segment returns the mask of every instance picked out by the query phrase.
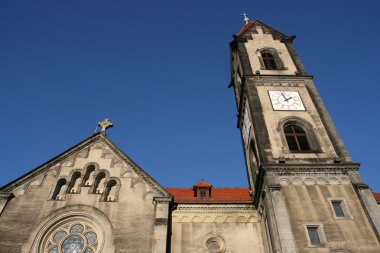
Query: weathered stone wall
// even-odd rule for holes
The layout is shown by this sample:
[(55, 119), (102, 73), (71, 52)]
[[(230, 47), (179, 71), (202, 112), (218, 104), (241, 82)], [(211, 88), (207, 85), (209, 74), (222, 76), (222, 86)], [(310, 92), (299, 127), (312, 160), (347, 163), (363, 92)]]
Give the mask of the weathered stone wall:
[(221, 252), (231, 253), (233, 252), (246, 253), (251, 252), (264, 253), (264, 248), (261, 228), (257, 217), (257, 213), (252, 205), (242, 205), (232, 204), (228, 205), (220, 204), (205, 204), (201, 205), (189, 204), (180, 204), (177, 209), (173, 211), (172, 240), (172, 253), (180, 253), (207, 252), (207, 244), (212, 240), (218, 241), (218, 244), (226, 250)]
[[(149, 252), (165, 253), (166, 249), (166, 239), (168, 211), (168, 203), (164, 202), (159, 204), (153, 200), (156, 196), (162, 196), (133, 169), (131, 165), (122, 160), (107, 146), (101, 142), (97, 142), (89, 148), (84, 149), (52, 167), (48, 171), (38, 175), (31, 180), (13, 190), (14, 198), (9, 200), (0, 217), (0, 253), (38, 252), (38, 246), (35, 237), (40, 235), (48, 221), (58, 215), (64, 215), (65, 210), (93, 219), (95, 224), (99, 218), (100, 235), (104, 239), (103, 252), (107, 253), (118, 252), (144, 253)], [(79, 187), (77, 193), (66, 193), (63, 200), (53, 200), (52, 197), (57, 181), (63, 177), (69, 181), (73, 171), (79, 171), (82, 178), (85, 173), (86, 167), (90, 164), (96, 165), (95, 175), (101, 171), (106, 173), (104, 187), (111, 178), (117, 180), (116, 197), (114, 201), (105, 201), (105, 193), (94, 193), (93, 185)], [(160, 221), (158, 225), (156, 221), (157, 217)]]
[[(351, 184), (340, 184), (336, 183), (331, 185), (320, 184), (306, 185), (283, 185), (281, 190), (284, 197), (296, 245), (300, 253), (305, 252), (330, 252), (333, 250), (345, 250), (349, 252), (371, 253), (380, 252), (380, 246), (359, 200)], [(312, 247), (308, 244), (308, 240), (305, 225), (318, 224), (322, 225), (326, 241), (322, 247)], [(348, 209), (349, 213), (348, 217), (344, 218), (334, 218), (333, 208), (329, 202), (331, 198), (335, 198), (344, 199), (344, 202)]]
[[(257, 34), (253, 33), (251, 35), (253, 40), (248, 40), (245, 44), (246, 49), (248, 54), (250, 64), (254, 73), (259, 70), (261, 74), (270, 74), (293, 75), (296, 73), (297, 69), (295, 65), (285, 44), (279, 40), (274, 39), (272, 34), (266, 34), (260, 26), (256, 26)], [(260, 52), (258, 51), (264, 48), (272, 48), (276, 50), (285, 68), (286, 69), (280, 70), (268, 70), (262, 69), (259, 58)]]
[[(315, 158), (332, 158), (336, 156), (336, 154), (330, 140), (323, 123), (316, 108), (311, 99), (305, 83), (301, 80), (297, 80), (296, 83), (291, 83), (291, 80), (274, 80), (268, 80), (274, 83), (263, 83), (256, 87), (261, 102), (266, 128), (267, 129), (271, 146), (272, 157), (278, 157), (282, 155), (286, 158), (292, 159)], [(288, 151), (286, 140), (282, 134), (284, 130), (280, 129), (280, 122), (288, 118), (301, 119), (310, 124), (315, 138), (315, 140), (309, 140), (310, 142), (314, 141), (314, 145), (319, 149), (319, 152), (299, 153), (292, 153)], [(298, 91), (300, 95), (306, 111), (274, 111), (268, 93), (269, 90), (274, 91)]]

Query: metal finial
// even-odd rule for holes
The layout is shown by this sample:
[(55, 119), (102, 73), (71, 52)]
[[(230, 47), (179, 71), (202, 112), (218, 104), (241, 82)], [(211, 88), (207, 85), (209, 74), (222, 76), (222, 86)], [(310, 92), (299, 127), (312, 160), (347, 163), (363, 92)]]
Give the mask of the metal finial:
[(245, 24), (248, 24), (249, 20), (250, 21), (248, 17), (249, 14), (248, 14), (244, 12), (243, 13), (239, 15), (244, 16), (244, 20)]
[(101, 129), (100, 131), (102, 132), (106, 132), (107, 129), (114, 126), (113, 125), (109, 120), (109, 119), (106, 118), (106, 119), (100, 122), (98, 122), (98, 126), (102, 128)]

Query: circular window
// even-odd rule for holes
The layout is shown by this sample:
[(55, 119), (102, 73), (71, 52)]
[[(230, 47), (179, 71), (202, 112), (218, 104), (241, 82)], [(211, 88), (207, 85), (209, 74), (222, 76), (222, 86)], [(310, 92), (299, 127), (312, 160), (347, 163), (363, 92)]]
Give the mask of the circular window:
[(214, 240), (211, 240), (207, 242), (207, 248), (210, 253), (219, 253), (221, 248), (218, 242)]
[(66, 223), (54, 229), (47, 240), (45, 244), (45, 252), (52, 253), (95, 253), (98, 247), (98, 236), (96, 232), (92, 226), (88, 224), (81, 222), (77, 222), (72, 222)]
[(205, 240), (203, 248), (206, 253), (223, 253), (225, 250), (225, 244), (223, 239), (218, 236), (212, 236), (214, 237), (210, 237), (206, 240)]

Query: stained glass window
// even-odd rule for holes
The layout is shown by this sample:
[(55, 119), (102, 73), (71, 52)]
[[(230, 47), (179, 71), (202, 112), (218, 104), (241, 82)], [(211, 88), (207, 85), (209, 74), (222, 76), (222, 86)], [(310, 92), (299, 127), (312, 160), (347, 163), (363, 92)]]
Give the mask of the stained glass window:
[(67, 232), (63, 231), (59, 231), (55, 233), (53, 237), (53, 241), (58, 244), (67, 234)]
[(92, 232), (89, 232), (85, 234), (86, 239), (87, 237), (88, 244), (92, 244), (96, 241), (97, 237), (96, 233)]
[(95, 253), (98, 246), (98, 237), (96, 232), (91, 225), (85, 223), (79, 222), (71, 222), (63, 225), (54, 230), (51, 234), (46, 244), (45, 248), (45, 252), (52, 253)]
[(58, 248), (56, 247), (52, 248), (49, 250), (49, 253), (58, 253)]
[(76, 224), (73, 226), (72, 227), (70, 231), (72, 233), (83, 233), (84, 229), (83, 225), (81, 224)]
[(84, 253), (94, 253), (94, 251), (90, 248), (89, 247), (87, 248), (86, 249)]

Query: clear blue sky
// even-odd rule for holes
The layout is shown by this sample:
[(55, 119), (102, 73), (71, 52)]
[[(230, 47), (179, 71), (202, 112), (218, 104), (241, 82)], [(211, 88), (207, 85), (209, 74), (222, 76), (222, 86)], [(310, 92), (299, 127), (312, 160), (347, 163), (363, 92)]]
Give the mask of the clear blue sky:
[(246, 187), (247, 183), (239, 132), (236, 126), (236, 111), (232, 90), (226, 88), (229, 81), (229, 53), (228, 44), (243, 24), (240, 12), (249, 12), (252, 19), (257, 19), (289, 35), (296, 34), (295, 47), (309, 73), (315, 76), (315, 82), (354, 161), (362, 163), (361, 172), (363, 179), (376, 191), (380, 192), (379, 153), (380, 98), (379, 35), (379, 17), (380, 1), (245, 1), (241, 0), (195, 1), (166, 0), (158, 1), (100, 1), (96, 0), (34, 1), (0, 0), (0, 108), (2, 141), (0, 146), (1, 162), (0, 186), (13, 180), (91, 135), (97, 122), (107, 117), (116, 125), (108, 131), (108, 136), (146, 171), (165, 187), (189, 187), (202, 178), (219, 187)]

